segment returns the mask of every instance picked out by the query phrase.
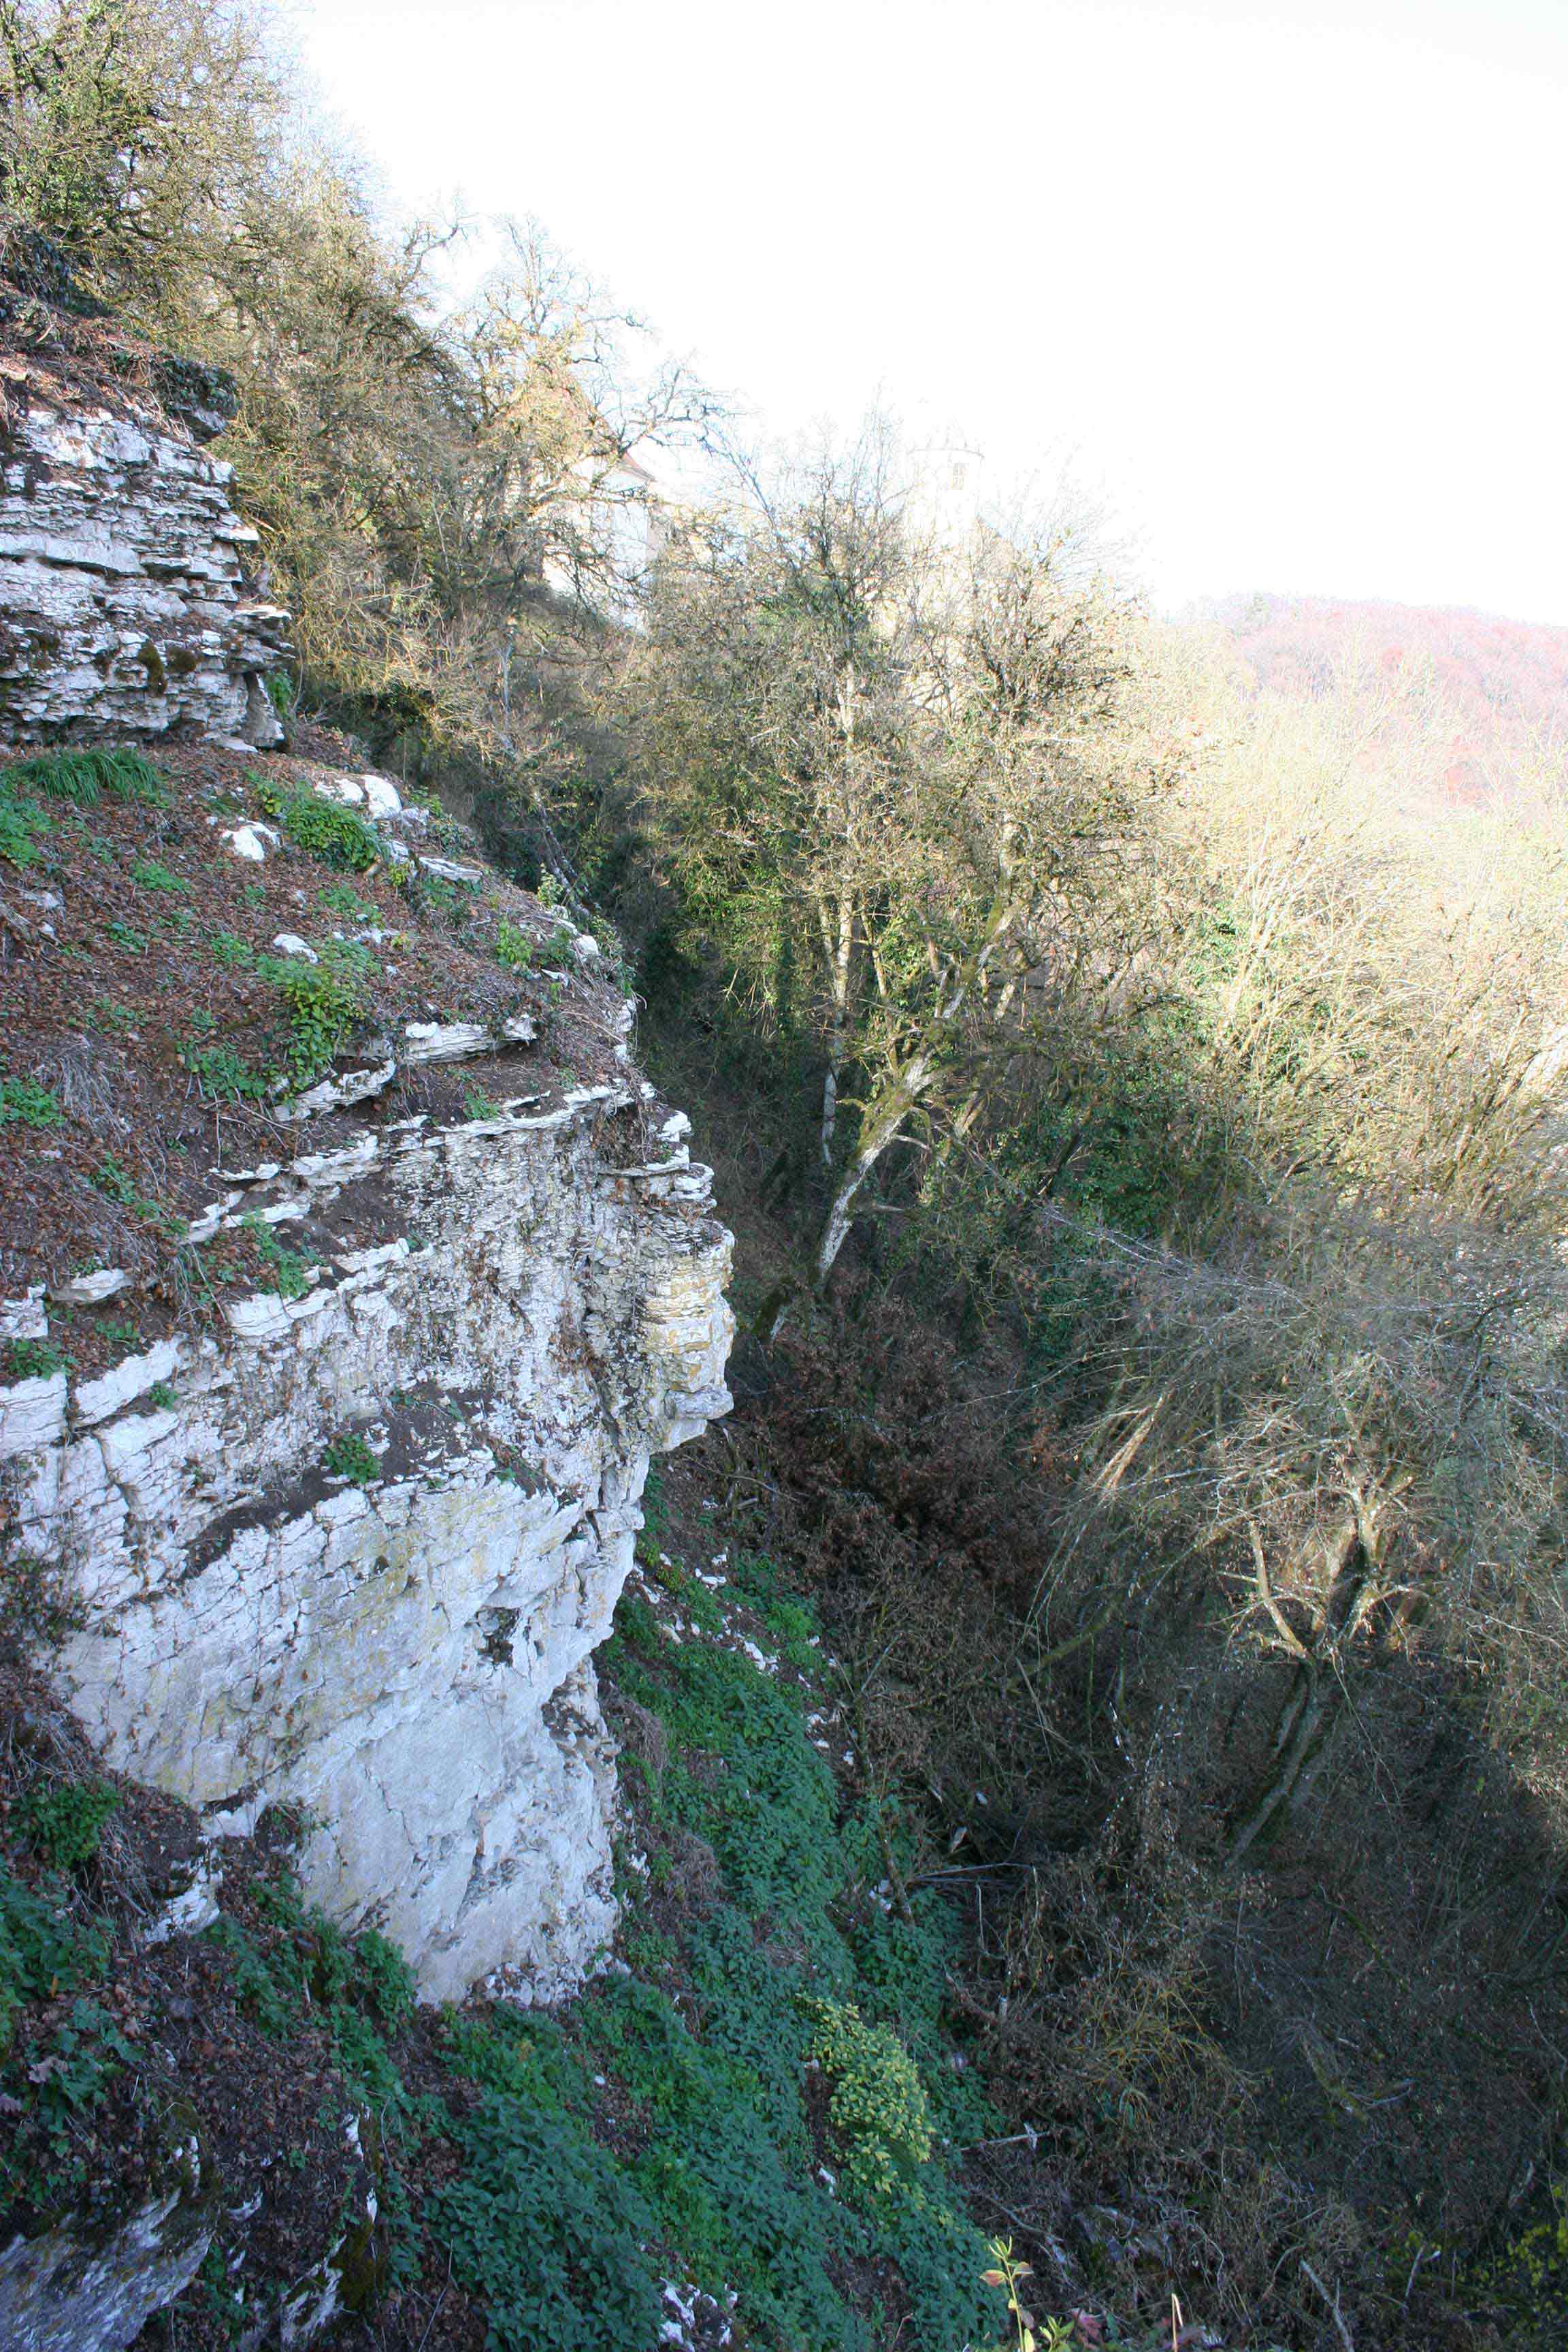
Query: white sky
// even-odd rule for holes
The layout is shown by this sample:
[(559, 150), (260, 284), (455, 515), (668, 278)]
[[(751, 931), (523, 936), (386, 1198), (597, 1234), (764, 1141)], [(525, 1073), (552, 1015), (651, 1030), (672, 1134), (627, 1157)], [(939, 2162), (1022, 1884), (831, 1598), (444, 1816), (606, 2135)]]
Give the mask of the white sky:
[(918, 422), (955, 423), (1005, 478), (1075, 466), (1106, 488), (1142, 550), (1134, 567), (1162, 604), (1246, 587), (1459, 604), (1568, 625), (1568, 0), (1194, 0), (1100, 5), (1022, 0), (291, 0), (300, 47), (329, 108), (379, 170), (396, 205), (527, 214), (773, 434), (858, 416), (878, 400)]

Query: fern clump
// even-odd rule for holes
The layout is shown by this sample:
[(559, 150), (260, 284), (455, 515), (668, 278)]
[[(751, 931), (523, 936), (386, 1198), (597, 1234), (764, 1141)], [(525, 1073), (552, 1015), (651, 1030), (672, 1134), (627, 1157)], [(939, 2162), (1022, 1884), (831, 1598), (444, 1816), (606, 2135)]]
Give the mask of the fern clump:
[(6, 789), (23, 788), (80, 808), (98, 806), (104, 797), (152, 806), (167, 806), (168, 793), (159, 772), (141, 751), (128, 746), (112, 749), (92, 747), (43, 752), (10, 765), (3, 773)]

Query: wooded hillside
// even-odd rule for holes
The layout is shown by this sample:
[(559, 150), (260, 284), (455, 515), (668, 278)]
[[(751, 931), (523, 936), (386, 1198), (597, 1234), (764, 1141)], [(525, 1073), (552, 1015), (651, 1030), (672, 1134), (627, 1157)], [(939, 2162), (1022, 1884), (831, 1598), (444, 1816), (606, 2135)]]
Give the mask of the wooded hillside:
[[(271, 688), (296, 749), (364, 758), (473, 824), (507, 876), (569, 909), (641, 1004), (643, 1057), (693, 1118), (737, 1242), (735, 1413), (675, 1480), (612, 1646), (628, 1805), (660, 1875), (629, 1903), (625, 1979), (540, 2032), (486, 2011), (441, 2051), (284, 1900), (247, 1895), (250, 1993), (310, 2023), (300, 2065), (354, 2063), (410, 2145), (402, 2263), (336, 2326), (345, 2346), (655, 2344), (661, 2320), (635, 2250), (666, 2248), (741, 2345), (950, 2352), (992, 2341), (1461, 2351), (1559, 2344), (1568, 2322), (1563, 2134), (1568, 2097), (1568, 894), (1562, 768), (1568, 633), (1401, 610), (1256, 598), (1184, 628), (1154, 621), (1058, 519), (997, 513), (944, 538), (891, 427), (787, 457), (739, 448), (710, 400), (529, 229), (471, 303), (440, 300), (440, 230), (391, 226), (289, 95), (260, 17), (195, 0), (0, 0), (0, 259), (12, 347), (150, 390), (169, 353), (213, 371), (232, 415), (220, 440), (300, 651)], [(717, 457), (711, 501), (659, 514), (634, 566), (623, 525), (650, 497), (629, 457), (697, 435)], [(151, 2327), (172, 2348), (247, 2340), (217, 2272)], [(33, 859), (43, 788), (11, 771), (0, 802), (1, 877)], [(994, 2240), (1029, 2263), (1028, 2324), (978, 2285)], [(46, 1976), (0, 1916), (0, 1982), (37, 2017)], [(0, 1040), (0, 1141), (33, 1150), (18, 1068)], [(671, 1654), (651, 1617), (676, 1606), (716, 1647)], [(791, 1666), (784, 1697), (738, 1664), (767, 1637)], [(37, 1841), (13, 1841), (18, 1919), (32, 1921)], [(712, 1543), (741, 1563), (722, 1613), (704, 1599)], [(808, 2185), (823, 2164), (858, 2219), (842, 2231)], [(446, 2063), (468, 2084), (445, 2126), (430, 2105)]]

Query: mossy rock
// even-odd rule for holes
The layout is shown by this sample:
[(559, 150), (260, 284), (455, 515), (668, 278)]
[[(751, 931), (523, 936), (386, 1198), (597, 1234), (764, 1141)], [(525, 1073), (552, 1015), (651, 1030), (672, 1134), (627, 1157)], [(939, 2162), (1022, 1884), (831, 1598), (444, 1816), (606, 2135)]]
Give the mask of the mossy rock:
[(120, 2206), (63, 2215), (33, 2237), (19, 2234), (0, 2253), (0, 2339), (11, 2352), (121, 2352), (134, 2341), (148, 2318), (184, 2292), (202, 2263), (213, 2237), (221, 2184), (192, 2108), (183, 2101), (170, 2105), (151, 2179)]

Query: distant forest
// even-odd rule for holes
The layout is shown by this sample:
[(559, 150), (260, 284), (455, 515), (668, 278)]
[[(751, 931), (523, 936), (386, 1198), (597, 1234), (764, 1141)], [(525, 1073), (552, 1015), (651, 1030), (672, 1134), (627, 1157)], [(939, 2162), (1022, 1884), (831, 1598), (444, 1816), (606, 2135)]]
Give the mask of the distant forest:
[(1287, 695), (1328, 696), (1348, 682), (1381, 684), (1406, 747), (1421, 753), (1411, 778), (1461, 800), (1504, 790), (1568, 751), (1568, 627), (1521, 621), (1464, 609), (1422, 607), (1386, 602), (1257, 593), (1237, 595), (1203, 607), (1203, 616), (1229, 635), (1259, 686)]

